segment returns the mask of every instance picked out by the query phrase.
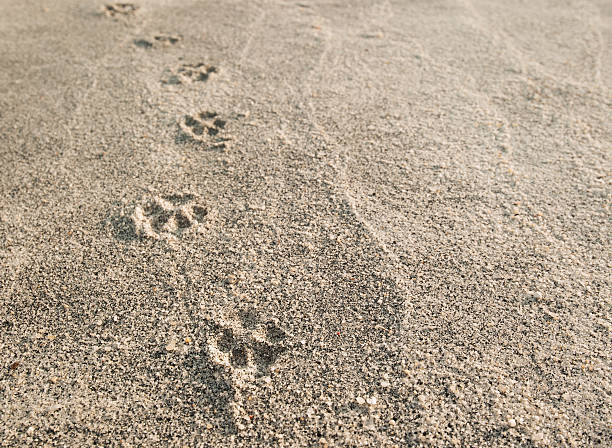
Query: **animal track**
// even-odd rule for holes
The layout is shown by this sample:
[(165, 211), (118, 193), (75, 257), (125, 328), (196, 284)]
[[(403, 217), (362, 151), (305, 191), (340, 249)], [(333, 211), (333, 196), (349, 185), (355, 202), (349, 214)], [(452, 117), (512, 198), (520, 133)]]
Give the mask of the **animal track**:
[(155, 239), (174, 239), (186, 232), (195, 228), (204, 221), (209, 212), (196, 195), (187, 193), (159, 196), (155, 196), (145, 201), (144, 205), (136, 207), (131, 218), (137, 234)]
[(134, 41), (135, 45), (142, 48), (149, 49), (155, 47), (167, 47), (176, 44), (183, 39), (181, 35), (161, 35), (163, 34), (153, 36), (151, 39), (138, 39)]
[(279, 355), (288, 349), (285, 343), (288, 337), (287, 333), (283, 330), (273, 321), (269, 321), (263, 325), (258, 322), (257, 316), (253, 309), (239, 313), (241, 323), (224, 325), (219, 328), (216, 334), (208, 342), (211, 358), (218, 364), (235, 369), (243, 369), (247, 372), (255, 372), (266, 373), (276, 361)]
[(179, 125), (181, 132), (181, 140), (194, 141), (207, 144), (210, 149), (223, 149), (228, 146), (232, 138), (225, 131), (227, 121), (219, 117), (216, 112), (205, 111), (195, 115), (187, 115), (179, 121)]
[(129, 3), (109, 3), (104, 5), (104, 10), (105, 14), (112, 17), (133, 15), (139, 7), (133, 4)]
[(210, 75), (217, 72), (217, 68), (213, 66), (202, 63), (197, 64), (183, 64), (178, 69), (171, 71), (167, 71), (166, 75), (162, 79), (162, 83), (167, 84), (185, 84), (198, 81), (203, 83), (209, 79)]

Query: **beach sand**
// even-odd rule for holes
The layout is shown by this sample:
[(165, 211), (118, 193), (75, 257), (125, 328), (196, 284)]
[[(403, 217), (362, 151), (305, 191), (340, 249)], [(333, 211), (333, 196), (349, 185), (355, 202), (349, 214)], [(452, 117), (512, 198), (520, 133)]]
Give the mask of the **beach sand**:
[(0, 2), (0, 446), (266, 446), (603, 447), (612, 445), (612, 304), (611, 283), (612, 3), (608, 0), (351, 0), (143, 0), (130, 5), (77, 0)]

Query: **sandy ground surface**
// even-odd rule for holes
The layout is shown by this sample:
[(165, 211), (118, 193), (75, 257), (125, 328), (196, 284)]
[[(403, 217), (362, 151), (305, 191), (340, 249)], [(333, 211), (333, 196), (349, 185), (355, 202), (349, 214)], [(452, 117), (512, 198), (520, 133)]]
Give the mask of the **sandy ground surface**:
[(155, 0), (104, 8), (99, 1), (0, 1), (0, 446), (484, 446), (610, 446), (612, 442), (612, 339), (611, 258), (612, 3), (608, 0), (345, 0)]

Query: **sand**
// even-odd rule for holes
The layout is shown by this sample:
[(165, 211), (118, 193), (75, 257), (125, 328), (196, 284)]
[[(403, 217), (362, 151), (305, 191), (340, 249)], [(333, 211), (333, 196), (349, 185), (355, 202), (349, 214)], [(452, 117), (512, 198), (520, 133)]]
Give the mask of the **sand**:
[(0, 446), (266, 446), (603, 447), (612, 445), (611, 143), (612, 139), (612, 5), (611, 1), (369, 0), (152, 0), (126, 5), (77, 0), (0, 2)]

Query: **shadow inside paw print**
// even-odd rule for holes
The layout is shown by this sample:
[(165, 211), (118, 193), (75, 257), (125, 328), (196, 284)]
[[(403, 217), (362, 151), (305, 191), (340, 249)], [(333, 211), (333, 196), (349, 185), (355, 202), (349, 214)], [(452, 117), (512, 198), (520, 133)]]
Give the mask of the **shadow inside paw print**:
[(138, 6), (131, 3), (109, 3), (104, 5), (104, 10), (105, 14), (112, 17), (133, 15), (138, 9)]
[(242, 325), (238, 328), (231, 328), (223, 327), (219, 329), (219, 334), (211, 347), (226, 355), (224, 357), (233, 369), (245, 369), (252, 368), (260, 373), (265, 373), (277, 360), (280, 355), (288, 349), (284, 344), (287, 334), (273, 322), (269, 322), (262, 326), (257, 324), (255, 315), (252, 311), (241, 314)]
[(182, 40), (182, 36), (180, 35), (154, 35), (154, 40), (161, 43), (161, 44), (168, 45), (173, 45), (177, 43), (181, 40)]
[(182, 65), (177, 69), (172, 71), (168, 71), (166, 75), (162, 80), (162, 83), (167, 84), (185, 84), (193, 82), (206, 82), (212, 74), (217, 72), (217, 68), (213, 66), (202, 63), (196, 64), (186, 64)]
[(138, 235), (154, 238), (155, 239), (166, 238), (179, 235), (185, 231), (203, 222), (208, 214), (208, 209), (198, 199), (195, 194), (185, 193), (180, 194), (173, 194), (154, 197), (141, 206), (136, 207), (132, 216), (132, 221)]
[(146, 49), (150, 49), (156, 47), (168, 47), (176, 44), (182, 40), (182, 35), (165, 35), (161, 34), (153, 36), (154, 37), (150, 39), (146, 38), (138, 39), (134, 40), (134, 44), (138, 47)]
[(210, 149), (222, 149), (226, 148), (231, 140), (231, 137), (226, 134), (225, 129), (227, 121), (219, 118), (218, 113), (207, 111), (194, 115), (187, 115), (180, 120), (179, 125), (181, 132), (179, 139), (181, 141), (193, 141), (207, 144)]

